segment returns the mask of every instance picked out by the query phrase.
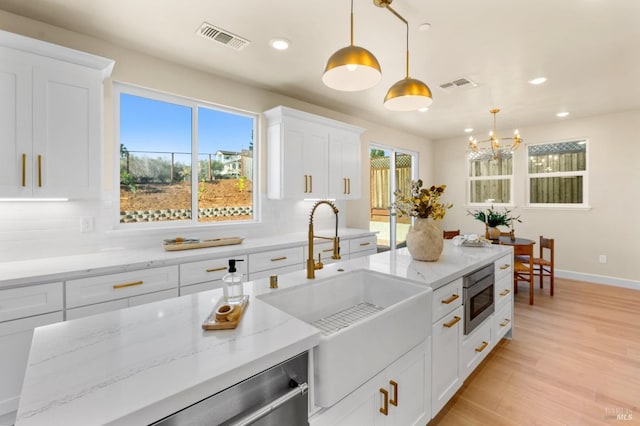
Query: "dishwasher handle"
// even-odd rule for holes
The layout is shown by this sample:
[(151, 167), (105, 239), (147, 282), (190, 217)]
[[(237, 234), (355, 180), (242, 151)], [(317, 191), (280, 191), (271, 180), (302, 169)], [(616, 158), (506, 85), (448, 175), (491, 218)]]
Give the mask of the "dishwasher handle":
[(307, 383), (301, 383), (295, 388), (289, 391), (280, 397), (270, 402), (265, 404), (252, 412), (233, 422), (228, 426), (247, 426), (252, 424), (274, 411), (281, 406), (298, 396), (306, 394), (308, 390), (308, 386)]

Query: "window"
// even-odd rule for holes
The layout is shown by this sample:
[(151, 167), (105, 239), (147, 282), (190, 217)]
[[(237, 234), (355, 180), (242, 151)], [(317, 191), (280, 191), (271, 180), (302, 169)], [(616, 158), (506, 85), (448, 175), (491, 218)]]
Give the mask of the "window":
[(500, 205), (505, 204), (512, 204), (513, 194), (513, 152), (502, 152), (495, 158), (491, 153), (485, 152), (468, 152), (468, 204), (472, 205), (477, 204), (495, 204)]
[(566, 206), (583, 207), (587, 205), (587, 140), (576, 140), (574, 141), (528, 145), (528, 204), (532, 206), (541, 205)]
[(124, 85), (116, 85), (117, 122), (120, 152), (119, 175), (120, 199), (120, 223), (160, 222), (185, 223), (224, 222), (254, 219), (255, 193), (256, 195), (254, 137), (257, 121), (254, 115)]

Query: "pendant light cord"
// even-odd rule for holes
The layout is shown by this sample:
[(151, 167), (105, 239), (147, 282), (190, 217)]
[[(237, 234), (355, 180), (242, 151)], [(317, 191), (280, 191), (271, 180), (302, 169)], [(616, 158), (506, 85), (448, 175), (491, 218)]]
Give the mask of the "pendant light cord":
[(353, 0), (351, 0), (351, 23), (350, 21), (351, 26), (350, 41), (350, 45), (353, 46), (354, 44), (354, 21), (353, 4)]
[(409, 28), (408, 21), (404, 18), (387, 3), (385, 5), (386, 9), (387, 9), (391, 12), (406, 25), (406, 78), (409, 79)]

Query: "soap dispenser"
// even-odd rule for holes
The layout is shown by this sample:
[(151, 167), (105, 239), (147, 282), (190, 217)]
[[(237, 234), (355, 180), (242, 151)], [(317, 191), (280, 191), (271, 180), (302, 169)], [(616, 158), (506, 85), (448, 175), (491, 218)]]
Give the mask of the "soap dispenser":
[(236, 262), (244, 261), (241, 259), (229, 259), (229, 264), (228, 273), (222, 277), (224, 284), (224, 297), (226, 302), (230, 304), (237, 304), (241, 302), (243, 298), (243, 280), (242, 273), (237, 271), (236, 266)]

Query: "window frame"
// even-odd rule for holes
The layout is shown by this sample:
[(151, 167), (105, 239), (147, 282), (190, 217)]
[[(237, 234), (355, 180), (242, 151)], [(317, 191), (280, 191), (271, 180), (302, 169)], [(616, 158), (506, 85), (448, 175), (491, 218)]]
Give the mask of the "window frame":
[[(525, 156), (525, 200), (524, 207), (529, 208), (556, 209), (571, 209), (576, 210), (591, 209), (588, 201), (589, 165), (589, 140), (585, 137), (572, 138), (554, 141), (537, 142), (525, 144), (526, 155)], [(534, 173), (529, 173), (529, 164), (530, 160), (529, 151), (529, 146), (548, 145), (565, 143), (578, 142), (585, 141), (585, 170), (572, 171), (568, 172)], [(582, 175), (582, 203), (530, 203), (531, 192), (531, 178), (576, 177)]]
[[(465, 155), (466, 169), (466, 205), (470, 207), (489, 207), (493, 206), (504, 207), (514, 207), (515, 185), (515, 152), (511, 152), (512, 157), (511, 158), (512, 169), (510, 175), (481, 176), (471, 177), (471, 156), (473, 155), (473, 151), (466, 151)], [(510, 188), (509, 193), (509, 201), (505, 203), (491, 202), (471, 202), (471, 183), (474, 181), (485, 181), (496, 180), (508, 180)]]
[[(259, 167), (260, 159), (258, 138), (260, 134), (260, 114), (253, 112), (171, 94), (157, 90), (120, 82), (113, 82), (113, 123), (114, 127), (113, 168), (113, 202), (115, 203), (114, 216), (115, 229), (157, 229), (205, 227), (212, 227), (217, 228), (245, 224), (256, 224), (261, 223), (261, 211), (259, 201)], [(120, 146), (121, 142), (120, 131), (120, 94), (131, 95), (191, 108), (191, 195), (192, 217), (188, 220), (176, 220), (124, 223), (120, 223)], [(253, 149), (252, 172), (253, 177), (252, 194), (252, 219), (203, 222), (198, 221), (198, 213), (193, 211), (193, 207), (198, 205), (198, 151), (198, 111), (201, 107), (238, 115), (253, 119)]]

